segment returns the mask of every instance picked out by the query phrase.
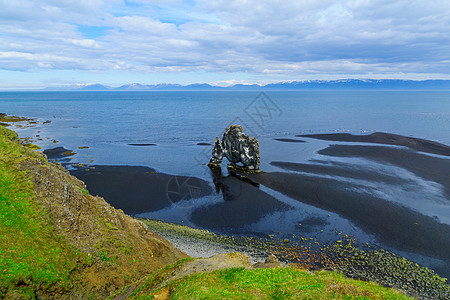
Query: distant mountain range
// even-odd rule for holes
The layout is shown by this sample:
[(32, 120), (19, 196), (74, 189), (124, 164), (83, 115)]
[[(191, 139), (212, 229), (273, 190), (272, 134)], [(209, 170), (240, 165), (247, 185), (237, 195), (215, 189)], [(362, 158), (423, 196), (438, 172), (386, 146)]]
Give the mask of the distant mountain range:
[(364, 89), (377, 90), (450, 90), (450, 80), (426, 80), (422, 81), (383, 79), (379, 80), (371, 79), (345, 79), (341, 80), (319, 80), (297, 81), (274, 83), (263, 85), (251, 84), (253, 85), (238, 84), (226, 87), (215, 86), (204, 83), (200, 83), (185, 85), (173, 84), (165, 83), (153, 85), (144, 85), (137, 83), (128, 84), (117, 87), (112, 87), (99, 84), (77, 84), (79, 85), (46, 88), (43, 90), (50, 91), (222, 91), (242, 91), (259, 90), (263, 91), (268, 90), (360, 90)]

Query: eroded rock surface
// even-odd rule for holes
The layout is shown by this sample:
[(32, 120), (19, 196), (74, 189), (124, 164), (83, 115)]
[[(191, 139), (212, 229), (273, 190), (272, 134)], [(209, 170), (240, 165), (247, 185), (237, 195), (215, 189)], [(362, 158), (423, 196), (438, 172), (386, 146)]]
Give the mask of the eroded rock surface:
[(219, 167), (224, 157), (225, 157), (230, 161), (229, 167), (239, 167), (238, 163), (242, 163), (242, 168), (250, 170), (259, 170), (260, 161), (259, 148), (259, 144), (256, 138), (248, 136), (242, 132), (242, 127), (238, 125), (232, 125), (226, 129), (221, 142), (217, 136), (215, 142), (215, 144), (212, 153), (212, 157), (208, 165), (211, 167)]

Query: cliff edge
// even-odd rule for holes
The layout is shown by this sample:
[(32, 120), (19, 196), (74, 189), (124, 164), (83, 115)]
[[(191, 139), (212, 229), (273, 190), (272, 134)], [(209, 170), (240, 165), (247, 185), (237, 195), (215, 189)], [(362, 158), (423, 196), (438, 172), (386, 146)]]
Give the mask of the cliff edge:
[(70, 299), (105, 298), (124, 286), (163, 267), (187, 256), (160, 236), (148, 230), (145, 224), (126, 215), (120, 210), (115, 209), (105, 202), (103, 198), (91, 196), (87, 191), (84, 183), (72, 176), (60, 165), (49, 163), (42, 153), (33, 151), (21, 145), (16, 133), (0, 125), (0, 298), (15, 299), (32, 298), (51, 299)]

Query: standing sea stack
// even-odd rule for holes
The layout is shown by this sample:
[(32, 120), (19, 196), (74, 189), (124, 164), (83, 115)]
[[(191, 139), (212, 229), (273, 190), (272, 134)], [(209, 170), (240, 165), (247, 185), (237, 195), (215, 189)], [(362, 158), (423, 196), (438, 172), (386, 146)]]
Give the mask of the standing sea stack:
[[(220, 167), (220, 165), (224, 156), (230, 161), (228, 168), (238, 168), (246, 170), (259, 171), (260, 160), (259, 149), (259, 144), (256, 138), (248, 136), (242, 132), (242, 127), (238, 125), (231, 125), (230, 128), (226, 128), (221, 142), (217, 136), (215, 142), (215, 144), (212, 153), (212, 157), (208, 165), (211, 167)], [(243, 166), (236, 165), (241, 162)]]

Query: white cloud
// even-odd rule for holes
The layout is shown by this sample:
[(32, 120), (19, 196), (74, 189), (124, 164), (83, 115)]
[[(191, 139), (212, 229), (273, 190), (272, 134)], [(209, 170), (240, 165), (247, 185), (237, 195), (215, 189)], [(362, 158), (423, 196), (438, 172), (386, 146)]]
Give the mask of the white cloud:
[(115, 25), (119, 28), (127, 33), (137, 33), (142, 36), (146, 35), (159, 36), (167, 36), (168, 34), (172, 34), (175, 29), (176, 31), (176, 25), (168, 23), (164, 23), (158, 20), (146, 17), (138, 16), (125, 16), (115, 18)]
[(74, 45), (83, 47), (88, 48), (100, 48), (100, 45), (95, 40), (89, 39), (69, 39), (65, 41), (67, 41), (74, 44)]
[[(0, 0), (0, 69), (9, 70), (73, 69), (97, 71), (119, 70), (144, 73), (165, 72), (177, 72), (246, 73), (261, 76), (290, 76), (294, 78), (307, 75), (354, 74), (380, 74), (423, 73), (450, 74), (450, 37), (447, 32), (450, 27), (450, 2), (446, 0), (429, 1), (381, 0), (316, 0), (255, 1), (227, 0), (185, 2), (181, 1), (154, 1), (134, 0), (131, 6), (120, 0), (111, 1), (101, 0), (44, 0), (38, 1), (16, 0)], [(106, 26), (112, 28), (97, 38), (86, 38), (78, 30), (78, 25), (93, 26)]]

